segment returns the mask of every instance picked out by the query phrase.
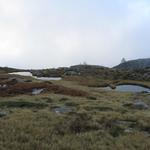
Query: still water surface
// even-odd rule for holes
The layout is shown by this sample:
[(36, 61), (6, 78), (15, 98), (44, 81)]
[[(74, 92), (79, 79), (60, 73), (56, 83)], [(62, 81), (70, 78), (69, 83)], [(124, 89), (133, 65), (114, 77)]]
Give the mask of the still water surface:
[(110, 90), (122, 92), (149, 92), (150, 94), (150, 89), (148, 88), (143, 87), (138, 85), (131, 85), (125, 84), (127, 85), (120, 85), (116, 86), (116, 89), (112, 89), (109, 87), (105, 87), (101, 89), (107, 90)]
[(55, 81), (60, 80), (63, 78), (59, 77), (41, 77), (33, 76), (31, 72), (12, 72), (14, 73), (9, 73), (15, 75), (27, 76), (32, 77), (39, 80), (46, 81), (57, 80)]

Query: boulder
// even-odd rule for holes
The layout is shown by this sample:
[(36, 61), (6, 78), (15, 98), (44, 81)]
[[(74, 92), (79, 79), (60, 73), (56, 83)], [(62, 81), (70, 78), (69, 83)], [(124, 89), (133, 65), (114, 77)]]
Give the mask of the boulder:
[(140, 109), (140, 110), (144, 109), (148, 109), (149, 107), (149, 105), (148, 105), (144, 102), (140, 100), (139, 100), (137, 101), (136, 101), (132, 103), (127, 103), (123, 105), (126, 107), (127, 107), (135, 109)]
[(116, 89), (116, 86), (112, 84), (111, 84), (108, 86), (112, 89)]
[(33, 95), (37, 95), (42, 93), (44, 90), (45, 89), (33, 89), (32, 92)]
[(147, 104), (142, 101), (137, 101), (133, 103), (133, 108), (138, 109), (148, 109), (149, 107)]
[(3, 111), (0, 111), (0, 117), (4, 117), (7, 116), (8, 113)]
[(5, 83), (4, 85), (0, 85), (0, 89), (6, 89), (7, 87), (7, 85)]

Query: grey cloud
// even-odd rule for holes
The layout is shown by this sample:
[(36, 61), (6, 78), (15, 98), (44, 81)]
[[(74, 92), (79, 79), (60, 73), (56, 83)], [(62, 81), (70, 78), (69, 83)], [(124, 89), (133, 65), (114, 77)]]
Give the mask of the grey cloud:
[(112, 1), (108, 0), (106, 2), (95, 0), (81, 1), (70, 1), (64, 0), (64, 2), (58, 0), (54, 1), (42, 0), (34, 1), (36, 0), (14, 0), (13, 2), (10, 0), (0, 0), (0, 66), (9, 66), (23, 68), (42, 68), (63, 66), (67, 66), (85, 61), (88, 63), (101, 65), (112, 66), (120, 62), (121, 57), (125, 57), (129, 59), (140, 57), (149, 57), (150, 52), (148, 51), (150, 47), (149, 42), (150, 23), (149, 19), (150, 15), (150, 3), (145, 0), (126, 0), (128, 1), (115, 0), (112, 6)]

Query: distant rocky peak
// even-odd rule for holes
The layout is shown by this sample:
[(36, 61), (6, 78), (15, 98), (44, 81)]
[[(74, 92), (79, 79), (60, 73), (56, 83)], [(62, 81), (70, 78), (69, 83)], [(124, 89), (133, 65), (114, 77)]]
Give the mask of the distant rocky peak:
[(121, 63), (122, 64), (126, 62), (126, 59), (124, 58), (122, 58)]

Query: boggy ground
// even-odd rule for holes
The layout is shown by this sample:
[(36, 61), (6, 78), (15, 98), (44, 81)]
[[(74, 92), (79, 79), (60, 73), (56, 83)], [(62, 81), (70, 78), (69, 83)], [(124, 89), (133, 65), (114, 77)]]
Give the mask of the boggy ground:
[[(129, 107), (134, 101), (140, 100), (150, 106), (150, 93), (125, 93), (110, 91), (106, 91), (84, 84), (88, 82), (81, 83), (77, 80), (66, 79), (61, 81), (54, 81), (51, 83), (42, 83), (38, 81), (32, 81), (28, 83), (16, 83), (10, 86), (13, 90), (13, 85), (16, 92), (24, 88), (28, 91), (23, 93), (17, 92), (14, 94), (0, 97), (0, 150), (73, 150), (150, 150), (150, 109), (141, 109)], [(48, 90), (38, 95), (32, 95), (27, 89), (37, 88), (37, 84), (41, 88), (45, 88), (49, 89), (49, 86), (63, 87), (63, 92), (55, 92), (55, 90)], [(67, 107), (72, 109), (72, 111), (62, 113), (56, 112), (54, 108), (58, 108)], [(117, 81), (111, 81), (99, 80), (97, 77), (98, 84), (104, 84), (113, 83)], [(68, 94), (68, 89), (72, 93), (76, 93), (76, 91), (85, 93), (82, 95)], [(150, 85), (149, 82), (139, 82), (142, 84)], [(90, 84), (96, 83), (96, 81), (91, 79)], [(21, 87), (17, 86), (21, 84)]]

